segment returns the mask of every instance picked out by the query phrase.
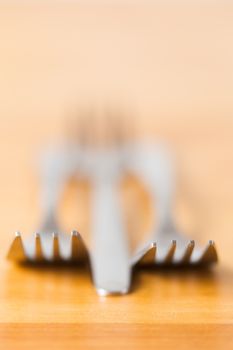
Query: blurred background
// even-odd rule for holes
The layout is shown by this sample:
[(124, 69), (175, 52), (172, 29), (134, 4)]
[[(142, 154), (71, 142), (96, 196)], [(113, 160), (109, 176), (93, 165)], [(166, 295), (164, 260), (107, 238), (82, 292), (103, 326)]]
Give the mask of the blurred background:
[[(1, 171), (0, 180), (0, 254), (2, 263), (15, 230), (19, 230), (28, 234), (34, 231), (39, 221), (38, 182), (36, 171), (36, 158), (42, 147), (51, 143), (62, 142), (68, 135), (70, 119), (77, 112), (77, 121), (83, 110), (91, 109), (93, 115), (104, 116), (109, 108), (121, 116), (126, 116), (128, 125), (133, 125), (138, 138), (145, 137), (155, 140), (163, 140), (169, 145), (176, 158), (179, 175), (177, 189), (182, 199), (182, 204), (177, 206), (176, 217), (180, 227), (192, 237), (204, 243), (209, 239), (215, 239), (222, 265), (233, 266), (232, 254), (229, 248), (233, 243), (233, 49), (233, 3), (229, 1), (119, 1), (0, 1), (0, 147)], [(85, 237), (87, 197), (84, 186), (76, 185), (76, 191), (67, 190), (61, 211), (61, 219), (66, 232), (77, 227)], [(125, 196), (132, 192), (128, 184)]]

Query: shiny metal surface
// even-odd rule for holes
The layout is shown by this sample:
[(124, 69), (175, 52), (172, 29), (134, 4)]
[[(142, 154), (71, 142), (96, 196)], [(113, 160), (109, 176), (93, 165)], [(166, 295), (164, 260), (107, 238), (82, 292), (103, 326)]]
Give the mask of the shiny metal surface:
[(163, 145), (158, 145), (151, 143), (143, 143), (132, 147), (132, 159), (129, 166), (138, 176), (142, 181), (150, 194), (154, 207), (158, 208), (159, 224), (154, 223), (149, 242), (146, 242), (143, 247), (139, 249), (132, 260), (133, 263), (144, 264), (144, 258), (145, 254), (149, 253), (151, 249), (151, 245), (156, 241), (157, 249), (156, 256), (151, 256), (151, 264), (166, 265), (197, 265), (202, 264), (209, 265), (217, 262), (218, 258), (216, 248), (214, 243), (211, 239), (203, 249), (192, 239), (191, 240), (179, 231), (176, 227), (172, 213), (173, 198), (175, 187), (175, 172), (172, 157)]
[[(41, 228), (38, 232), (23, 240), (21, 234), (17, 231), (8, 253), (8, 259), (19, 262), (29, 261), (35, 263), (47, 262), (51, 263), (64, 262), (90, 262), (93, 281), (98, 294), (102, 296), (129, 293), (131, 281), (131, 269), (135, 266), (146, 266), (150, 265), (165, 266), (182, 266), (209, 265), (217, 262), (218, 258), (215, 244), (211, 239), (205, 247), (201, 247), (193, 240), (180, 233), (175, 226), (171, 211), (174, 189), (174, 171), (170, 155), (163, 148), (155, 145), (141, 144), (127, 148), (127, 166), (125, 166), (125, 149), (111, 147), (106, 151), (100, 147), (96, 149), (88, 145), (86, 139), (78, 153), (73, 151), (71, 155), (67, 149), (67, 158), (63, 152), (59, 162), (59, 155), (55, 152), (44, 164), (42, 180), (43, 187), (42, 196), (43, 219)], [(159, 215), (159, 223), (154, 225), (150, 238), (132, 257), (128, 254), (127, 235), (122, 217), (121, 208), (118, 196), (118, 183), (125, 170), (124, 166), (129, 169), (141, 179), (150, 194), (153, 204), (157, 207)], [(69, 176), (77, 171), (80, 175), (90, 179), (92, 186), (91, 217), (91, 230), (93, 242), (93, 248), (88, 251), (81, 236), (77, 231), (72, 231), (70, 235), (62, 233), (57, 224), (56, 213), (58, 199)], [(57, 175), (53, 170), (57, 168)]]

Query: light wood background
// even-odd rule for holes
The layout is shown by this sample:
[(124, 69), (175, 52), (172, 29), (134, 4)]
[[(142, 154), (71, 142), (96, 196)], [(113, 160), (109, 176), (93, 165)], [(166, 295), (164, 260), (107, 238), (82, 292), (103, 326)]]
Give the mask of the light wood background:
[[(59, 349), (70, 347), (148, 349), (156, 348), (205, 349), (231, 349), (233, 344), (233, 258), (233, 52), (233, 4), (223, 1), (190, 3), (182, 2), (135, 2), (135, 4), (65, 2), (10, 2), (0, 3), (0, 158), (1, 162), (0, 189), (0, 340), (3, 349), (21, 349), (55, 347)], [(174, 151), (180, 175), (177, 192), (182, 193), (183, 203), (177, 210), (177, 221), (186, 233), (204, 243), (210, 238), (216, 241), (220, 258), (219, 266), (212, 271), (142, 271), (135, 276), (132, 293), (122, 298), (99, 298), (94, 291), (88, 271), (75, 268), (52, 269), (30, 269), (17, 267), (7, 262), (5, 256), (15, 229), (30, 234), (39, 222), (38, 191), (35, 156), (43, 145), (62, 139), (68, 113), (90, 106), (100, 115), (107, 108), (118, 108), (129, 116), (141, 134), (166, 141)], [(68, 232), (77, 225), (85, 235), (86, 216), (67, 208), (63, 225)], [(84, 198), (80, 189), (80, 198)]]

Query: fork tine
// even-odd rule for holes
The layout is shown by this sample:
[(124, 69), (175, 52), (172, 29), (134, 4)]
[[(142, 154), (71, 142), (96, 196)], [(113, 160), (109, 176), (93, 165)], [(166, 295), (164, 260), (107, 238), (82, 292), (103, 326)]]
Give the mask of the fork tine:
[(71, 233), (71, 259), (73, 260), (84, 261), (88, 259), (88, 252), (84, 242), (81, 236), (78, 231), (73, 230)]
[(53, 259), (57, 261), (57, 260), (61, 260), (60, 259), (59, 244), (58, 235), (57, 233), (53, 233)]
[(74, 260), (78, 260), (79, 256), (79, 241), (78, 232), (76, 231), (72, 231), (71, 234), (71, 259)]
[(195, 246), (195, 242), (194, 240), (190, 240), (190, 241), (187, 246), (184, 253), (183, 257), (180, 259), (180, 263), (182, 264), (186, 264), (190, 262), (190, 260), (193, 250)]
[(155, 263), (156, 251), (156, 243), (154, 242), (150, 244), (150, 245), (142, 257), (140, 258), (139, 263), (140, 265), (144, 265), (153, 264)]
[(7, 258), (10, 260), (22, 261), (26, 259), (26, 256), (20, 232), (16, 232), (15, 235), (15, 237), (12, 243), (8, 253)]
[(43, 254), (41, 242), (41, 238), (39, 233), (35, 233), (35, 258), (38, 262), (39, 261), (43, 260)]
[(170, 264), (172, 262), (176, 249), (176, 240), (172, 240), (171, 243), (171, 244), (168, 250), (167, 254), (164, 259), (163, 263), (166, 264)]
[(218, 258), (216, 249), (215, 244), (213, 240), (209, 240), (208, 244), (201, 257), (200, 258), (199, 263), (201, 264), (205, 263), (206, 264), (210, 263), (214, 263), (218, 261)]
[(135, 266), (147, 264), (154, 264), (155, 262), (156, 248), (156, 244), (157, 243), (154, 242), (150, 243), (145, 247), (144, 248), (139, 250), (131, 259), (131, 266)]

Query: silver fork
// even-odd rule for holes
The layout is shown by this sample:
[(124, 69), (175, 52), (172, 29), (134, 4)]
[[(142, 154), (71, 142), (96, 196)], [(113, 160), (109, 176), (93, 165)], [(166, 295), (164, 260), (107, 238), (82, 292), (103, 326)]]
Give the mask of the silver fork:
[(124, 225), (119, 196), (119, 182), (122, 176), (124, 161), (124, 154), (121, 148), (122, 144), (116, 129), (109, 128), (112, 125), (107, 125), (107, 129), (104, 136), (100, 136), (97, 131), (89, 128), (82, 128), (85, 135), (83, 138), (85, 141), (83, 145), (84, 162), (80, 170), (84, 176), (90, 179), (92, 188), (91, 197), (91, 232), (93, 244), (90, 254), (91, 265), (94, 284), (99, 295), (120, 294), (124, 294), (129, 291), (131, 279), (131, 269), (127, 238)]
[(133, 265), (138, 263), (143, 264), (160, 264), (182, 265), (189, 264), (193, 265), (200, 264), (211, 264), (217, 262), (217, 254), (214, 242), (210, 240), (205, 248), (200, 248), (199, 246), (194, 249), (195, 245), (195, 240), (190, 240), (177, 229), (172, 216), (172, 201), (174, 189), (174, 181), (175, 175), (171, 157), (164, 147), (152, 144), (142, 144), (133, 149), (133, 154), (137, 154), (137, 158), (132, 157), (131, 167), (143, 181), (151, 196), (154, 205), (158, 210), (158, 214), (159, 222), (157, 227), (155, 223), (149, 241), (141, 248), (136, 253), (132, 260)]
[(98, 140), (99, 135), (93, 132), (93, 123), (87, 124), (87, 120), (80, 122), (78, 144), (74, 147), (66, 149), (64, 147), (47, 155), (42, 164), (42, 198), (41, 202), (43, 222), (38, 233), (22, 241), (20, 233), (18, 231), (8, 253), (8, 258), (17, 261), (49, 261), (54, 262), (61, 261), (86, 260), (89, 255), (79, 234), (75, 230), (71, 234), (71, 238), (60, 231), (57, 221), (56, 212), (58, 202), (65, 183), (71, 175), (76, 174), (89, 178), (92, 184), (91, 227), (93, 239), (93, 248), (90, 254), (93, 278), (97, 291), (100, 295), (117, 294), (124, 294), (129, 291), (131, 278), (131, 267), (126, 236), (120, 208), (118, 187), (124, 161), (123, 153), (121, 148), (122, 134), (116, 129), (107, 132), (105, 136), (111, 147), (104, 145), (105, 140)]
[(37, 262), (54, 262), (63, 261), (84, 260), (87, 256), (85, 245), (80, 235), (77, 231), (72, 231), (70, 236), (61, 232), (57, 221), (57, 217), (56, 213), (59, 200), (64, 188), (64, 186), (70, 176), (74, 174), (77, 168), (80, 158), (77, 149), (64, 146), (60, 148), (52, 148), (44, 154), (40, 162), (41, 192), (41, 196), (40, 200), (43, 220), (38, 231), (24, 240), (23, 241), (20, 232), (16, 232), (15, 236), (8, 253), (8, 259), (22, 262), (26, 261)]

